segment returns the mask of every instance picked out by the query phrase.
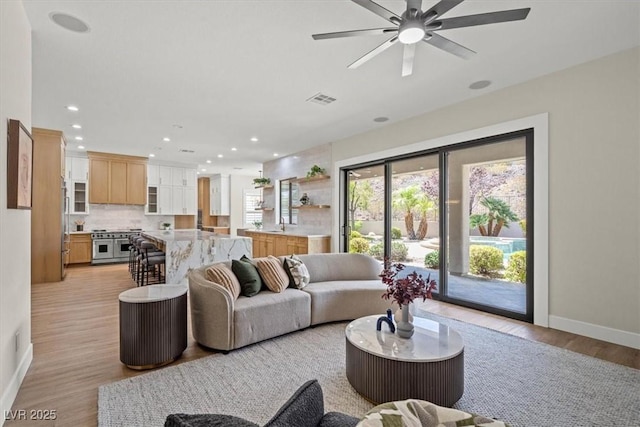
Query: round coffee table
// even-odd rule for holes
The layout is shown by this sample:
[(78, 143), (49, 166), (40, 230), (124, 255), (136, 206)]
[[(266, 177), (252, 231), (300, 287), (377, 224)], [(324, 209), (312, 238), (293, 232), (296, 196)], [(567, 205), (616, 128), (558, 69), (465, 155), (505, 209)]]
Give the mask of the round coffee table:
[(382, 331), (376, 331), (376, 323), (379, 316), (374, 315), (356, 319), (346, 327), (346, 374), (349, 381), (356, 391), (369, 400), (377, 404), (385, 402), (412, 399), (426, 400), (437, 405), (450, 407), (462, 396), (464, 389), (464, 346), (462, 338), (459, 333), (447, 326), (427, 319), (415, 317), (413, 321), (415, 329), (412, 337), (408, 339), (401, 338), (396, 334), (389, 332), (388, 325), (382, 324)]
[(170, 363), (177, 359), (187, 347), (187, 285), (169, 285), (161, 284), (138, 287), (123, 292), (119, 295), (120, 315), (120, 361), (132, 369), (150, 369)]

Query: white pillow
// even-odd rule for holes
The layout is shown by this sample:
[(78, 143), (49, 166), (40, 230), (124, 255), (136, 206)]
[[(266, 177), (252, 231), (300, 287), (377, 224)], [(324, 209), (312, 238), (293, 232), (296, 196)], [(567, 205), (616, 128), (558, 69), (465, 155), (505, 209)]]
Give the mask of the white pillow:
[(299, 289), (303, 289), (310, 281), (310, 275), (308, 270), (305, 264), (296, 255), (292, 255), (290, 258), (286, 258), (284, 262), (284, 266), (288, 273), (292, 283), (295, 288)]

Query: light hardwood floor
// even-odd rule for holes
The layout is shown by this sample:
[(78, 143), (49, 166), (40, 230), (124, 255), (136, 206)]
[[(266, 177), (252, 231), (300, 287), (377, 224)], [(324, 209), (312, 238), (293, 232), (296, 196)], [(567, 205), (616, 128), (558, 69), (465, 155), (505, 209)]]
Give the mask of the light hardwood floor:
[[(12, 410), (57, 410), (56, 421), (6, 421), (4, 426), (97, 426), (97, 408), (98, 386), (144, 373), (127, 369), (119, 360), (119, 316), (118, 293), (135, 286), (128, 274), (126, 265), (117, 265), (73, 267), (69, 269), (66, 280), (58, 283), (40, 284), (32, 286), (32, 340), (34, 348), (34, 358), (13, 406)], [(546, 343), (624, 365), (640, 369), (640, 351), (555, 330), (543, 328), (493, 315), (434, 301), (427, 301), (427, 308), (434, 313), (454, 318), (529, 339)], [(190, 337), (186, 351), (176, 364), (207, 356), (213, 352), (198, 346)]]

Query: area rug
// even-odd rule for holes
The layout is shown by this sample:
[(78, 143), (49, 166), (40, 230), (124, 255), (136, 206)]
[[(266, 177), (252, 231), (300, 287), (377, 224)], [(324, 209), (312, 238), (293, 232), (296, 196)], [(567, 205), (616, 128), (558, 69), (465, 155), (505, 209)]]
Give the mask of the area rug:
[[(347, 323), (335, 323), (296, 332), (231, 352), (226, 355), (218, 354), (99, 387), (98, 421), (99, 427), (131, 426), (161, 426), (169, 413), (214, 413), (233, 414), (263, 425), (301, 384), (310, 379), (318, 379), (324, 391), (325, 410), (342, 412), (359, 417), (373, 406), (354, 391), (346, 379), (344, 330)], [(541, 343), (534, 342), (466, 323), (431, 315), (432, 319), (449, 325), (461, 333), (465, 342), (465, 388), (463, 397), (453, 407), (506, 421), (513, 426), (539, 427), (572, 426), (640, 426), (640, 370), (621, 366)]]

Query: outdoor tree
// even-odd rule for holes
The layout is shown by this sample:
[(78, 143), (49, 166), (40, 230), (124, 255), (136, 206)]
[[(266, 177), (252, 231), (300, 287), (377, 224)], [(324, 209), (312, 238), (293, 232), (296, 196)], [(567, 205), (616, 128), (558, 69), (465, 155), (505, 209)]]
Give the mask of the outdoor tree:
[(420, 221), (418, 229), (417, 238), (418, 240), (422, 240), (426, 237), (428, 230), (428, 213), (436, 208), (436, 205), (432, 199), (428, 195), (423, 193), (419, 196), (418, 201), (417, 207), (420, 214)]
[(394, 209), (398, 209), (404, 213), (404, 220), (408, 238), (412, 240), (416, 240), (416, 235), (413, 224), (414, 218), (414, 211), (417, 207), (419, 205), (422, 193), (417, 185), (414, 185), (395, 191), (393, 195), (393, 205)]
[(348, 207), (351, 225), (351, 229), (355, 230), (355, 212), (359, 209), (364, 210), (368, 209), (369, 202), (373, 194), (373, 190), (369, 181), (365, 180), (355, 180), (349, 183), (349, 202)]
[(497, 163), (492, 165), (471, 166), (469, 173), (469, 214), (471, 214), (476, 204), (484, 198), (490, 196), (495, 190), (518, 177), (525, 176), (524, 168), (527, 167), (523, 164), (517, 163), (511, 164), (501, 163)]
[(510, 222), (518, 221), (519, 219), (517, 215), (513, 212), (508, 204), (501, 200), (493, 197), (485, 197), (480, 202), (489, 212), (485, 214), (475, 214), (470, 216), (470, 226), (474, 228), (477, 227), (482, 236), (498, 236), (502, 228), (504, 227), (508, 228)]

